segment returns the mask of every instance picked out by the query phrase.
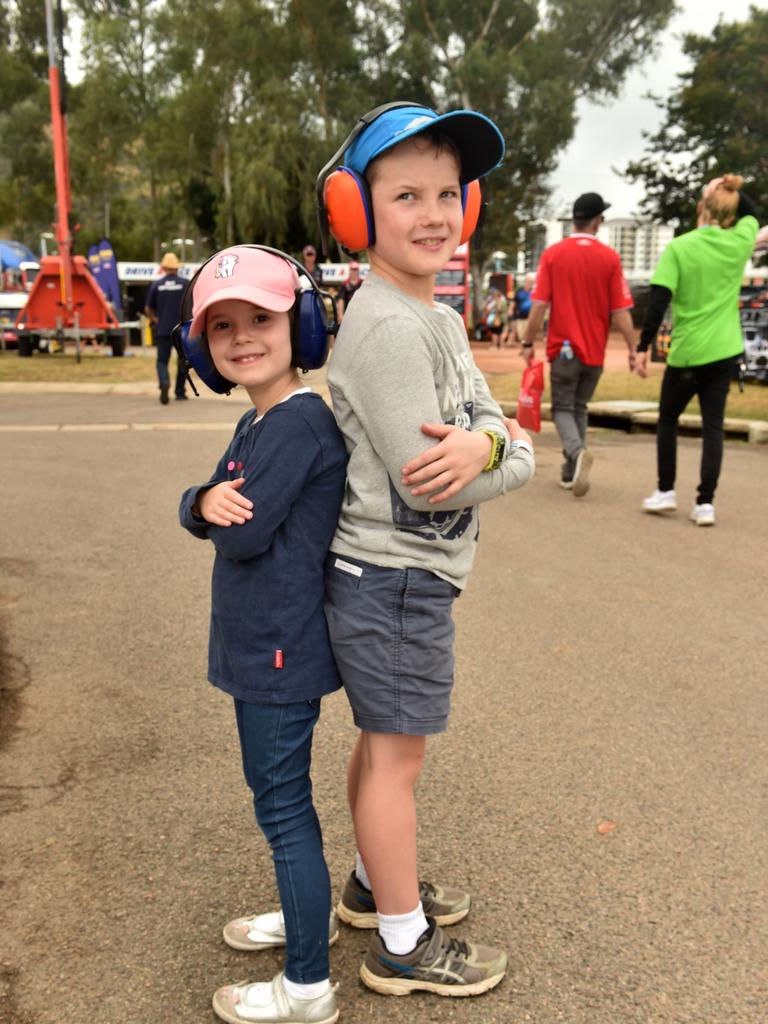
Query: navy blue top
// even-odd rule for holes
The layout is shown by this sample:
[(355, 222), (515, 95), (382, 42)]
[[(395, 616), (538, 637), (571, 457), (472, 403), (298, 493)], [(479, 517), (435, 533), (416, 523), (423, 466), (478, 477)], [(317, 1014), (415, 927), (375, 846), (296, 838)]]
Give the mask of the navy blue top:
[[(210, 539), (217, 550), (213, 567), (208, 680), (232, 696), (250, 703), (280, 704), (318, 698), (339, 688), (340, 682), (330, 646), (324, 612), (324, 560), (337, 524), (345, 483), (347, 457), (343, 439), (329, 408), (317, 394), (303, 393), (273, 407), (256, 423), (253, 408), (240, 419), (230, 444), (208, 483), (189, 488), (182, 496), (179, 513), (182, 526), (199, 539)], [(191, 514), (201, 488), (245, 476), (241, 492), (254, 503), (252, 520), (219, 528)]]
[(154, 326), (158, 337), (170, 337), (173, 329), (179, 322), (183, 295), (187, 284), (186, 280), (175, 273), (167, 273), (150, 284), (145, 301), (145, 306), (154, 311), (158, 318), (158, 323)]
[(531, 300), (532, 291), (522, 288), (517, 291), (515, 296), (516, 306), (516, 313), (520, 319), (525, 319), (529, 317), (532, 304), (532, 298)]

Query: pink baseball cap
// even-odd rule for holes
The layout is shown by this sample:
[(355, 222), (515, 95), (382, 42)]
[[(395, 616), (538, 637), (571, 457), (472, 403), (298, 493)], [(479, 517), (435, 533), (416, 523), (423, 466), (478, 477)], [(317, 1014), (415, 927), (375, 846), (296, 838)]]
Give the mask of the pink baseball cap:
[(242, 300), (274, 312), (287, 312), (295, 303), (295, 292), (300, 289), (299, 276), (294, 267), (283, 258), (247, 245), (238, 245), (220, 251), (205, 265), (194, 282), (192, 320), (189, 333), (191, 337), (197, 337), (204, 333), (206, 312), (212, 304), (222, 300)]

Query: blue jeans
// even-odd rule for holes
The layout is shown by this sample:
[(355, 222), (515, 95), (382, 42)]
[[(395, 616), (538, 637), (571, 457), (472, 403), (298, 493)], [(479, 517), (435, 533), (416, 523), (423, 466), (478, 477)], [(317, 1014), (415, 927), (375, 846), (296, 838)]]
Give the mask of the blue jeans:
[[(168, 388), (170, 384), (169, 369), (169, 362), (173, 346), (172, 338), (156, 336), (157, 354), (157, 371), (159, 386)], [(175, 384), (175, 396), (182, 396), (185, 392), (185, 374), (180, 364), (177, 361), (177, 368)]]
[(331, 903), (330, 879), (323, 853), (322, 834), (313, 804), (310, 774), (312, 735), (320, 714), (320, 698), (313, 700), (277, 705), (255, 704), (234, 700), (246, 782), (252, 790), (257, 821), (271, 848), (286, 930), (285, 976), (294, 983), (309, 984), (329, 978), (328, 938)]

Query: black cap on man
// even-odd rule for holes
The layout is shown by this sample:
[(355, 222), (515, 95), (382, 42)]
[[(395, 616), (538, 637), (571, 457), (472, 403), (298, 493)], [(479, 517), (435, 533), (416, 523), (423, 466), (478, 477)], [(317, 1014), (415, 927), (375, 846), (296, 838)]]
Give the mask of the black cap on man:
[(598, 193), (592, 192), (581, 194), (574, 203), (573, 208), (573, 220), (588, 221), (600, 215), (612, 205), (603, 201), (603, 199)]

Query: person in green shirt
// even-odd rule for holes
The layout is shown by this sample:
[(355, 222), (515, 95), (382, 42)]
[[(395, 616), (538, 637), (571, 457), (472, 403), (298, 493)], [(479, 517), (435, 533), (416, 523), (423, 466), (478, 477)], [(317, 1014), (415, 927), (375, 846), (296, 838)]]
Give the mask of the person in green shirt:
[(734, 377), (744, 347), (739, 314), (739, 295), (745, 266), (754, 248), (759, 226), (752, 202), (740, 191), (744, 178), (732, 173), (712, 180), (704, 187), (697, 208), (697, 228), (672, 240), (665, 248), (651, 280), (651, 294), (634, 367), (640, 376), (647, 376), (647, 351), (656, 334), (671, 300), (673, 332), (661, 389), (657, 433), (658, 488), (642, 502), (643, 511), (655, 514), (677, 510), (675, 487), (678, 419), (694, 395), (698, 396), (702, 419), (702, 453), (698, 493), (690, 517), (697, 526), (711, 526), (716, 522), (713, 501), (723, 457), (723, 421), (730, 382)]

